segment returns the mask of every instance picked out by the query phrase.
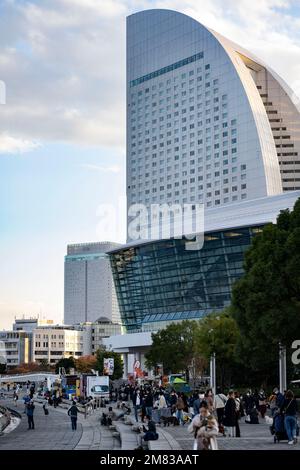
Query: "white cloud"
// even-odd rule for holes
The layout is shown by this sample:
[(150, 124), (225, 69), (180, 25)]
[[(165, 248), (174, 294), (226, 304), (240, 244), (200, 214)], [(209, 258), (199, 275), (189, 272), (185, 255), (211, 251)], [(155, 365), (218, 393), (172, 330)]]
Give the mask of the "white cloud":
[(91, 164), (82, 164), (81, 167), (84, 168), (91, 170), (96, 171), (107, 173), (120, 173), (122, 169), (121, 170), (121, 166), (117, 165), (112, 165), (107, 167)]
[(36, 148), (40, 145), (38, 142), (20, 138), (14, 137), (5, 133), (0, 134), (0, 154), (8, 154), (23, 153), (28, 152)]
[(168, 8), (182, 11), (240, 44), (262, 58), (292, 85), (296, 83), (300, 74), (300, 19), (291, 15), (291, 7), (299, 2), (295, 0), (203, 0), (198, 2), (194, 0), (142, 0), (138, 2), (130, 0), (45, 0), (41, 2), (2, 0), (0, 23), (0, 53), (1, 79), (5, 81), (7, 88), (7, 104), (1, 107), (0, 120), (1, 129), (9, 135), (22, 136), (22, 140), (30, 142), (37, 140), (70, 142), (77, 144), (125, 147), (125, 16), (135, 11), (150, 8)]

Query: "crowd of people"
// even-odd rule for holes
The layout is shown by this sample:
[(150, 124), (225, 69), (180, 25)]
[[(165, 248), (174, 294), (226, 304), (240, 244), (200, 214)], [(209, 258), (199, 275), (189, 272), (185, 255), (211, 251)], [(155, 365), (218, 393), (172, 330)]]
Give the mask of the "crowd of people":
[(283, 394), (279, 392), (278, 388), (274, 388), (269, 397), (264, 390), (249, 390), (241, 395), (238, 391), (231, 390), (227, 393), (223, 393), (219, 387), (214, 395), (212, 389), (208, 389), (204, 392), (197, 390), (188, 395), (182, 392), (177, 392), (173, 389), (167, 389), (150, 385), (138, 386), (123, 384), (120, 388), (111, 390), (111, 400), (119, 402), (118, 406), (130, 410), (130, 401), (133, 408), (136, 422), (150, 423), (151, 433), (145, 434), (146, 439), (156, 438), (155, 424), (166, 425), (169, 421), (173, 424), (182, 425), (189, 424), (189, 431), (194, 434), (194, 449), (217, 449), (216, 437), (221, 435), (231, 437), (241, 437), (240, 421), (243, 416), (247, 424), (259, 424), (259, 418), (265, 419), (269, 408), (272, 418), (278, 414), (283, 416), (285, 430), (289, 440), (289, 444), (296, 442), (297, 418), (297, 403), (290, 390)]

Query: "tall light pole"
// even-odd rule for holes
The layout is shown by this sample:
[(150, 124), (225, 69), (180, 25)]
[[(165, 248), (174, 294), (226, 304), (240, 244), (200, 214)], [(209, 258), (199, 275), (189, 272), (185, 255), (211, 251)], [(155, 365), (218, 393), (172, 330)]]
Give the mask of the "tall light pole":
[(279, 343), (279, 384), (280, 392), (283, 393), (287, 388), (287, 383), (286, 364), (286, 347)]
[[(214, 351), (212, 352), (210, 359), (210, 386), (214, 395), (215, 395), (216, 391), (216, 355)], [(209, 330), (209, 334), (213, 334), (215, 330), (211, 329)], [(213, 350), (215, 345), (213, 340)]]

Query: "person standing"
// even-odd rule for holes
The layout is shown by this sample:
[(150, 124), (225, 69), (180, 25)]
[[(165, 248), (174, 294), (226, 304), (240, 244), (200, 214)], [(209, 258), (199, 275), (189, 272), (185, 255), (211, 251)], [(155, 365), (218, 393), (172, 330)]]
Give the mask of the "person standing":
[(134, 409), (136, 422), (138, 422), (138, 415), (140, 408), (141, 410), (142, 402), (142, 398), (141, 393), (139, 389), (137, 389), (133, 392), (132, 397), (132, 401)]
[(241, 419), (243, 408), (242, 410), (242, 405), (239, 392), (236, 391), (235, 394), (236, 413), (236, 418), (235, 433), (235, 437), (241, 437), (240, 432), (240, 428), (239, 423), (240, 417)]
[(195, 393), (194, 395), (193, 406), (193, 416), (199, 415), (200, 409), (201, 402), (199, 393)]
[(173, 388), (169, 397), (169, 404), (171, 408), (171, 413), (174, 413), (176, 411), (176, 407), (177, 399), (178, 398), (176, 393), (174, 389)]
[(229, 391), (228, 399), (225, 406), (224, 413), (224, 424), (228, 430), (230, 438), (235, 436), (236, 421), (237, 419), (236, 411), (236, 407), (235, 396), (233, 391)]
[(258, 409), (261, 415), (261, 416), (263, 420), (267, 410), (267, 399), (264, 390), (261, 389), (258, 395)]
[(216, 410), (218, 423), (219, 425), (219, 429), (222, 427), (224, 418), (224, 411), (227, 398), (222, 392), (220, 388), (217, 388), (217, 393), (214, 398), (213, 408)]
[(204, 399), (207, 402), (209, 411), (211, 412), (213, 410), (213, 406), (214, 400), (212, 389), (208, 389), (205, 394)]
[(29, 395), (25, 395), (23, 399), (24, 403), (24, 414), (26, 414), (27, 409), (27, 405), (30, 401), (30, 399)]
[(145, 397), (144, 403), (146, 411), (146, 415), (150, 417), (150, 420), (152, 420), (153, 401), (153, 396), (151, 392), (151, 390), (149, 390)]
[(28, 430), (35, 429), (34, 420), (34, 416), (33, 418), (35, 406), (33, 401), (32, 399), (27, 403), (26, 407), (26, 411), (28, 420)]
[(16, 408), (17, 406), (18, 398), (18, 394), (16, 390), (15, 390), (13, 394), (13, 399), (15, 403)]
[(288, 438), (288, 444), (291, 445), (297, 442), (296, 432), (297, 424), (297, 413), (298, 409), (297, 402), (294, 397), (293, 391), (289, 390), (285, 394), (285, 399), (281, 408), (281, 412), (284, 413), (284, 424), (285, 428)]
[(72, 406), (69, 408), (68, 413), (69, 417), (70, 415), (71, 421), (72, 430), (75, 431), (77, 430), (77, 419), (78, 411), (79, 411), (76, 405), (76, 403), (73, 399)]
[(176, 410), (177, 408), (176, 415), (176, 416), (178, 420), (179, 424), (185, 425), (184, 424), (183, 415), (183, 411), (185, 407), (185, 404), (181, 393), (180, 393), (177, 400), (176, 405)]

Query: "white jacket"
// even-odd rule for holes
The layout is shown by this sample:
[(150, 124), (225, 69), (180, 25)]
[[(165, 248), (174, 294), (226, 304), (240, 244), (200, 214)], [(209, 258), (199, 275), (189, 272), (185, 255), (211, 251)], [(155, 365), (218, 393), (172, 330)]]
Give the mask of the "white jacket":
[(217, 409), (224, 408), (227, 400), (227, 398), (224, 394), (220, 393), (222, 394), (216, 394), (214, 398), (214, 409)]

